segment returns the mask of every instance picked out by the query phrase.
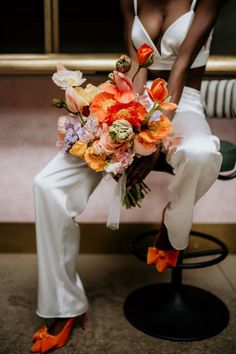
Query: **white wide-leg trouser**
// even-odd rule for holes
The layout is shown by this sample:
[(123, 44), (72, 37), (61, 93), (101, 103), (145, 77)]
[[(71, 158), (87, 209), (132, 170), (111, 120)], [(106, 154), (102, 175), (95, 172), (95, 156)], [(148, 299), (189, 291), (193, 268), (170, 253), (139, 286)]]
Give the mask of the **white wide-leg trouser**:
[[(88, 303), (82, 283), (76, 271), (76, 259), (79, 249), (79, 226), (73, 219), (84, 210), (90, 195), (102, 178), (102, 174), (94, 172), (86, 166), (84, 162), (72, 156), (59, 153), (36, 177), (34, 183), (36, 226), (38, 261), (38, 301), (37, 314), (41, 317), (70, 317), (77, 316), (87, 311)], [(182, 141), (175, 152), (169, 158), (168, 162), (173, 166), (175, 174), (169, 187), (172, 196), (172, 200), (165, 213), (164, 221), (167, 228), (170, 241), (175, 248), (182, 249), (187, 246), (188, 238), (192, 223), (193, 209), (195, 203), (209, 188), (217, 178), (223, 158), (219, 152), (219, 139), (212, 135), (204, 114), (200, 94), (197, 90), (185, 87), (173, 121), (175, 133), (183, 136)]]

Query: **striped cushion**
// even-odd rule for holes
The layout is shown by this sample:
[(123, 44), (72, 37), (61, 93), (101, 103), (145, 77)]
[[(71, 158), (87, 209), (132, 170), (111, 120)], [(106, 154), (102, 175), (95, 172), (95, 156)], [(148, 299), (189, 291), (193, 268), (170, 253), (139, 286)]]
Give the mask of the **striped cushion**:
[(224, 118), (222, 117), (231, 118), (236, 117), (236, 79), (232, 79), (230, 80), (203, 80), (201, 88), (201, 91), (206, 108), (206, 113), (207, 117), (215, 117)]

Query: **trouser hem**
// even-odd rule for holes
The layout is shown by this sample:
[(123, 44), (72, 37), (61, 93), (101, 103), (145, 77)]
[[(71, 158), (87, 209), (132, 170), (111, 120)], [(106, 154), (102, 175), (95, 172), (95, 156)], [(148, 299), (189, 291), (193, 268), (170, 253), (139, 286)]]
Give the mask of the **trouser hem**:
[(70, 318), (77, 317), (82, 315), (88, 311), (88, 307), (84, 309), (85, 310), (79, 312), (75, 314), (74, 313), (72, 314), (68, 314), (68, 313), (64, 315), (62, 314), (48, 315), (44, 315), (40, 314), (37, 310), (35, 311), (38, 316), (42, 318)]

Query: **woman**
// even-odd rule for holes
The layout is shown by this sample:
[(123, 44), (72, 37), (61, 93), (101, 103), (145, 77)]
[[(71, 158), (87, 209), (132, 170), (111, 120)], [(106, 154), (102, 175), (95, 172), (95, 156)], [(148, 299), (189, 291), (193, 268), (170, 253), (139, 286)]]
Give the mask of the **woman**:
[[(135, 49), (145, 42), (155, 49), (155, 60), (149, 71), (150, 78), (161, 77), (167, 81), (170, 95), (178, 107), (173, 117), (174, 132), (183, 136), (182, 141), (175, 153), (167, 155), (169, 163), (173, 166), (175, 174), (169, 190), (173, 193), (173, 199), (166, 209), (163, 218), (163, 225), (155, 246), (162, 250), (181, 249), (186, 247), (191, 226), (193, 205), (207, 190), (217, 178), (221, 163), (218, 138), (212, 136), (204, 115), (199, 90), (209, 51), (209, 35), (214, 25), (223, 0), (183, 0), (179, 1), (173, 0), (122, 0), (121, 3), (125, 19), (128, 48), (133, 60), (136, 56)], [(81, 282), (75, 268), (79, 245), (79, 230), (75, 217), (84, 210), (89, 196), (102, 178), (101, 174), (95, 173), (87, 167), (85, 162), (67, 154), (60, 153), (36, 176), (34, 184), (38, 260), (38, 303), (37, 314), (43, 318), (54, 318), (55, 322), (50, 328), (42, 327), (33, 336), (34, 343), (30, 351), (45, 353), (50, 350), (58, 348), (66, 344), (76, 319), (81, 319), (83, 327), (88, 306), (88, 302)], [(155, 165), (158, 159), (159, 151), (152, 155), (139, 159), (134, 166), (130, 168), (128, 176), (128, 186), (145, 178)], [(147, 72), (143, 68), (136, 83), (137, 89), (141, 90), (147, 78)]]
[[(178, 104), (177, 111), (166, 114), (173, 120), (174, 133), (181, 136), (181, 143), (178, 144), (175, 152), (171, 154), (167, 152), (167, 161), (173, 167), (174, 177), (169, 187), (173, 198), (164, 209), (162, 224), (153, 248), (149, 248), (148, 257), (148, 263), (156, 263), (157, 270), (162, 271), (168, 266), (168, 260), (163, 267), (163, 258), (171, 256), (174, 265), (177, 261), (178, 251), (186, 248), (192, 223), (193, 207), (197, 201), (217, 179), (222, 161), (222, 157), (219, 151), (219, 139), (212, 135), (205, 118), (201, 97), (199, 92), (208, 57), (213, 28), (224, 0), (183, 0), (179, 1), (171, 0), (121, 0), (122, 7), (126, 25), (127, 43), (130, 55), (135, 63), (136, 51), (144, 42), (154, 50), (155, 56), (154, 63), (146, 69), (142, 69), (136, 80), (136, 89), (142, 91), (147, 79), (163, 78), (168, 84), (168, 89), (171, 101)], [(138, 159), (130, 169), (127, 184), (129, 185), (142, 181), (158, 162), (159, 150), (152, 155)], [(147, 81), (147, 86), (151, 85), (152, 81)], [(133, 71), (137, 70), (134, 65)]]

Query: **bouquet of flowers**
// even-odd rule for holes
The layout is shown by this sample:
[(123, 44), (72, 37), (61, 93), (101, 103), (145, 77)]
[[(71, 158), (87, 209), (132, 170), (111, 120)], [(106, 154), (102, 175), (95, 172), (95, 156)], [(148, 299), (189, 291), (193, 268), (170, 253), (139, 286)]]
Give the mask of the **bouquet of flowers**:
[[(129, 71), (131, 64), (130, 58), (125, 55), (121, 55), (116, 64), (116, 70), (109, 74), (109, 80), (97, 87), (89, 83), (83, 88), (82, 84), (86, 81), (80, 71), (69, 71), (59, 64), (57, 72), (52, 77), (55, 84), (65, 90), (65, 100), (54, 99), (53, 103), (57, 108), (66, 108), (67, 114), (58, 118), (58, 137), (57, 146), (65, 152), (85, 160), (88, 166), (96, 172), (104, 171), (110, 174), (118, 180), (123, 180), (123, 187), (127, 168), (133, 163), (134, 159), (152, 154), (172, 130), (172, 124), (162, 111), (174, 110), (176, 105), (170, 102), (165, 81), (158, 78), (154, 80), (150, 88), (146, 87), (145, 93), (141, 95), (135, 92), (133, 81), (141, 67), (147, 67), (153, 63), (154, 57), (154, 50), (144, 43), (139, 49), (137, 55), (139, 66), (132, 80), (124, 74)], [(125, 207), (140, 206), (141, 201), (149, 189), (143, 181), (128, 189), (123, 188), (122, 203)]]

